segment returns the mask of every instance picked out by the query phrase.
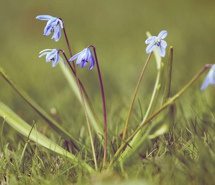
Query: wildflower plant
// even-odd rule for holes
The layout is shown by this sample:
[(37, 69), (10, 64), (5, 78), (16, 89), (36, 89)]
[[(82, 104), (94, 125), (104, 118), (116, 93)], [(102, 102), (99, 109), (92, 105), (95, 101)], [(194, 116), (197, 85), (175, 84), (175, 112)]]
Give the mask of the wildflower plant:
[[(94, 168), (83, 159), (79, 159), (76, 155), (84, 146), (75, 138), (60, 124), (52, 118), (34, 101), (21, 89), (16, 86), (1, 69), (0, 74), (21, 97), (55, 130), (66, 140), (70, 140), (76, 150), (71, 154), (60, 146), (55, 147), (53, 142), (41, 134), (38, 141), (36, 137), (36, 130), (32, 128), (23, 120), (5, 105), (0, 102), (0, 117), (11, 116), (6, 121), (19, 132), (41, 145), (59, 154), (67, 156), (74, 164), (80, 164), (87, 171), (91, 173), (100, 169), (111, 169), (115, 166), (121, 166), (123, 170), (124, 163), (142, 146), (147, 139), (153, 138), (161, 135), (168, 131), (168, 126), (164, 123), (159, 128), (154, 119), (164, 111), (172, 106), (176, 100), (180, 98), (186, 91), (195, 82), (209, 69), (209, 72), (201, 86), (201, 90), (205, 90), (210, 85), (215, 85), (215, 64), (207, 64), (186, 84), (174, 95), (171, 95), (172, 61), (173, 63), (173, 46), (168, 50), (169, 59), (164, 58), (166, 57), (167, 42), (164, 40), (167, 36), (168, 32), (164, 29), (156, 36), (148, 36), (145, 41), (146, 46), (146, 53), (148, 56), (142, 69), (133, 94), (122, 130), (119, 133), (119, 144), (116, 149), (111, 152), (109, 143), (113, 144), (109, 140), (110, 136), (108, 127), (105, 90), (98, 58), (95, 45), (91, 45), (74, 55), (66, 32), (65, 25), (62, 19), (48, 15), (40, 15), (35, 18), (46, 22), (43, 35), (48, 36), (52, 34), (53, 41), (59, 41), (63, 33), (69, 53), (69, 56), (63, 49), (45, 49), (39, 52), (39, 58), (44, 57), (46, 62), (51, 62), (54, 68), (59, 62), (61, 66), (65, 66), (62, 70), (64, 74), (69, 80), (74, 91), (80, 101), (85, 114), (86, 121), (91, 145), (91, 152), (86, 145), (87, 158), (93, 158)], [(164, 60), (163, 65), (169, 65), (168, 71), (163, 68), (157, 66), (157, 76), (151, 98), (143, 118), (133, 131), (129, 131), (129, 125), (140, 86), (147, 69), (149, 62), (153, 61), (152, 60), (154, 54), (157, 64)], [(103, 113), (103, 119), (102, 123), (97, 119), (98, 116), (93, 109), (90, 102), (90, 97), (83, 83), (79, 77), (76, 65), (82, 68), (88, 67), (90, 73), (93, 73), (95, 67), (97, 72), (101, 96), (101, 101)], [(166, 83), (163, 101), (156, 101), (156, 97), (160, 95), (158, 92), (159, 88), (162, 84), (160, 80), (161, 72), (169, 74), (169, 82)], [(96, 138), (102, 146), (102, 158), (95, 148), (94, 133), (97, 137)], [(60, 63), (61, 59), (64, 63)], [(103, 128), (101, 128), (103, 123)]]

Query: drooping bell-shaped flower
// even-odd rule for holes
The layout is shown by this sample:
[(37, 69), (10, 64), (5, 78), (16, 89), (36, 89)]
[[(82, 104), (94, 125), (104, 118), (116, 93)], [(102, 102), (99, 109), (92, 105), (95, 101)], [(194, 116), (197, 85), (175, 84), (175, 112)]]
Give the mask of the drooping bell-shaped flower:
[(69, 60), (71, 62), (76, 60), (76, 64), (83, 68), (83, 67), (87, 66), (88, 62), (89, 64), (89, 70), (92, 70), (95, 64), (95, 60), (93, 55), (90, 49), (91, 48), (85, 48), (85, 49), (71, 57)]
[(46, 50), (42, 50), (39, 54), (39, 58), (43, 57), (44, 55), (46, 58), (46, 62), (50, 62), (52, 63), (52, 67), (54, 67), (58, 64), (60, 60), (59, 51), (56, 49), (44, 49)]
[(205, 90), (209, 85), (215, 85), (215, 64), (211, 66), (211, 68), (208, 73), (201, 87), (201, 90)]
[(47, 21), (47, 23), (44, 29), (44, 33), (42, 33), (46, 36), (48, 36), (52, 33), (53, 33), (52, 38), (53, 40), (58, 41), (59, 41), (59, 40), (61, 36), (61, 31), (63, 28), (63, 24), (62, 20), (56, 17), (55, 17), (48, 15), (40, 15), (36, 17), (36, 19), (44, 21)]

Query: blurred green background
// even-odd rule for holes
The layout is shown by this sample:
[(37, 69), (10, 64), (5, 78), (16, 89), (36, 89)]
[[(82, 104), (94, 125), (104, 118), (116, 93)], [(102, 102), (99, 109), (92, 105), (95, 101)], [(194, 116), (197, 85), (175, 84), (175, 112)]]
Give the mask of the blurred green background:
[[(91, 44), (96, 45), (104, 80), (107, 98), (107, 103), (109, 118), (109, 122), (114, 123), (120, 121), (120, 113), (127, 110), (131, 95), (135, 86), (141, 69), (147, 56), (145, 52), (145, 47), (146, 31), (150, 31), (153, 35), (157, 35), (162, 29), (167, 29), (169, 34), (167, 38), (168, 46), (174, 46), (173, 92), (177, 90), (187, 81), (206, 63), (214, 63), (215, 54), (214, 50), (215, 16), (215, 1), (209, 0), (183, 0), (179, 1), (169, 0), (156, 1), (148, 0), (91, 0), (35, 1), (31, 0), (25, 1), (16, 1), (9, 0), (5, 1), (1, 1), (0, 12), (0, 20), (1, 24), (0, 33), (0, 64), (11, 78), (45, 109), (49, 110), (54, 107), (59, 113), (61, 119), (71, 125), (79, 119), (80, 106), (73, 94), (61, 72), (59, 67), (53, 68), (43, 59), (38, 59), (38, 52), (47, 48), (62, 48), (67, 51), (63, 37), (58, 43), (42, 35), (45, 22), (37, 21), (35, 17), (41, 14), (47, 14), (61, 17), (65, 21), (66, 27), (74, 54)], [(37, 120), (37, 116), (33, 112), (11, 89), (1, 78), (0, 83), (0, 100), (7, 104), (28, 121)], [(96, 70), (90, 71), (84, 69), (79, 71), (84, 82), (89, 91), (97, 112), (101, 113), (101, 107)], [(142, 88), (140, 94), (143, 99), (149, 96), (154, 84), (155, 76), (155, 63), (154, 59), (150, 66)], [(199, 88), (201, 81), (194, 88), (196, 93), (201, 93)], [(213, 95), (213, 89), (211, 88), (203, 95)]]

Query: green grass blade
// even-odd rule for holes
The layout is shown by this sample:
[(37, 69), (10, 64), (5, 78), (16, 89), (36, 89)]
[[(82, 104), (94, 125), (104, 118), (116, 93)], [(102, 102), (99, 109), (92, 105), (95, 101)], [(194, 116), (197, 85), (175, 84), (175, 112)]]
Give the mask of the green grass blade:
[[(60, 67), (62, 71), (70, 86), (74, 92), (79, 101), (82, 105), (83, 106), (84, 106), (82, 102), (82, 100), (78, 85), (77, 86), (76, 80), (72, 73), (69, 70), (66, 65), (62, 62), (60, 62)], [(89, 104), (86, 99), (85, 97), (85, 105), (87, 114), (91, 124), (92, 124), (93, 127), (97, 134), (103, 134), (103, 130), (102, 130), (100, 125), (98, 123), (94, 115), (92, 110), (91, 109)]]
[(77, 145), (79, 142), (74, 138), (73, 137), (70, 133), (59, 124), (50, 116), (49, 115), (45, 110), (41, 107), (29, 96), (28, 95), (25, 91), (20, 88), (9, 78), (3, 70), (4, 69), (0, 68), (0, 74), (6, 81), (21, 97), (37, 112), (46, 122), (47, 123), (58, 133), (63, 137), (66, 139), (70, 139), (74, 142), (73, 143)]
[(79, 159), (74, 155), (68, 152), (60, 146), (51, 140), (49, 139), (44, 135), (40, 133), (34, 128), (32, 130), (32, 127), (22, 119), (15, 113), (9, 108), (1, 102), (0, 103), (0, 116), (4, 118), (6, 122), (18, 132), (31, 140), (44, 147), (56, 153), (66, 157), (70, 159), (73, 164), (80, 164), (82, 168), (89, 172), (93, 172), (94, 171), (88, 164), (83, 161)]

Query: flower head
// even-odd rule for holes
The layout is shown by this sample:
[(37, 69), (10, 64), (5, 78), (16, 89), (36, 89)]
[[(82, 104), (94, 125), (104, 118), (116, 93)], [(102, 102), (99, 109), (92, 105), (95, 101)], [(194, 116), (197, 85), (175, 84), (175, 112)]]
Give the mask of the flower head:
[(61, 35), (61, 29), (63, 29), (63, 24), (62, 20), (56, 17), (55, 17), (48, 15), (40, 15), (36, 17), (36, 19), (44, 21), (47, 21), (47, 23), (44, 29), (44, 33), (42, 33), (46, 36), (49, 36), (52, 32), (53, 34), (52, 39), (55, 39), (53, 40), (58, 41), (60, 39)]
[(44, 57), (42, 56), (46, 56), (46, 62), (52, 62), (52, 67), (55, 67), (58, 63), (60, 60), (59, 51), (56, 49), (44, 49), (46, 50), (42, 50), (39, 54), (39, 58)]
[(165, 38), (166, 38), (167, 34), (168, 34), (166, 30), (161, 31), (158, 35), (159, 36), (152, 36), (147, 39), (146, 38), (145, 44), (149, 44), (148, 45), (146, 49), (146, 53), (148, 53), (148, 54), (152, 52), (155, 48), (158, 48), (159, 54), (162, 57), (164, 57), (166, 53), (166, 49), (167, 45), (166, 41), (162, 40)]
[(89, 70), (92, 70), (95, 64), (95, 60), (90, 49), (91, 48), (85, 48), (85, 49), (71, 57), (69, 60), (71, 62), (75, 60), (76, 60), (76, 64), (83, 68), (84, 67), (89, 63)]
[(208, 74), (205, 79), (201, 87), (201, 90), (205, 90), (209, 85), (215, 85), (215, 64), (213, 65), (212, 65), (210, 70), (209, 70)]

